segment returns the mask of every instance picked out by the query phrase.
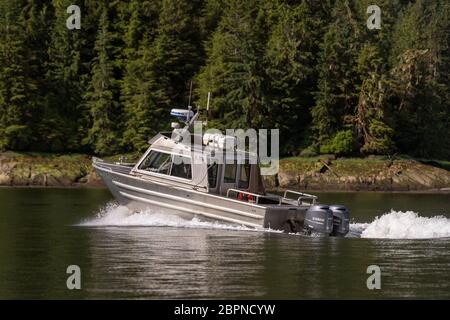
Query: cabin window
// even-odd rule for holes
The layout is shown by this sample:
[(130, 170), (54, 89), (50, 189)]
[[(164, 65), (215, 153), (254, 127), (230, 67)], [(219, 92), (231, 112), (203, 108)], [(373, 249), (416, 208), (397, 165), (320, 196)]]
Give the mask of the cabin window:
[(250, 164), (242, 164), (240, 167), (240, 175), (238, 183), (238, 188), (248, 189), (249, 187), (250, 168)]
[(212, 164), (208, 167), (208, 182), (209, 188), (216, 188), (217, 182), (218, 168), (218, 164), (216, 163)]
[(171, 166), (171, 155), (169, 154), (151, 150), (146, 159), (140, 164), (139, 169), (151, 172), (163, 174), (168, 174)]
[(237, 168), (236, 164), (225, 164), (224, 180), (223, 178), (224, 183), (235, 183), (236, 179), (236, 174)]
[(173, 162), (172, 166), (171, 175), (172, 176), (178, 177), (191, 180), (192, 178), (192, 170), (190, 158), (182, 156), (177, 155), (173, 155)]

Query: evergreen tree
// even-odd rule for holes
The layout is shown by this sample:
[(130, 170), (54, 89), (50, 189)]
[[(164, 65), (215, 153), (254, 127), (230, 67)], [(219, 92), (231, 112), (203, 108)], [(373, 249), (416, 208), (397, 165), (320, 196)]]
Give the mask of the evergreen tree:
[[(367, 15), (366, 11), (371, 2), (366, 0), (356, 1), (337, 1), (333, 13), (333, 22), (329, 27), (324, 39), (321, 66), (316, 105), (312, 110), (314, 127), (316, 134), (316, 140), (321, 146), (321, 152), (332, 152), (333, 142), (338, 133), (351, 130), (353, 132), (354, 150), (366, 153), (384, 154), (393, 151), (392, 130), (385, 102), (386, 94), (388, 63), (390, 44), (390, 31), (396, 19), (396, 12), (400, 9), (399, 1), (381, 1), (377, 3), (382, 9), (382, 25), (381, 30), (369, 30), (366, 26)], [(339, 137), (349, 137), (339, 133)]]
[(199, 21), (200, 30), (202, 39), (209, 39), (212, 34), (216, 29), (221, 18), (224, 6), (225, 6), (226, 0), (205, 0), (203, 5), (201, 9)]
[[(354, 115), (347, 117), (353, 125), (358, 150), (364, 154), (389, 154), (396, 148), (393, 139), (393, 134), (391, 114), (387, 100), (387, 94), (389, 83), (387, 74), (389, 69), (389, 53), (391, 45), (390, 39), (393, 27), (397, 19), (397, 13), (401, 7), (398, 1), (387, 0), (383, 0), (376, 3), (381, 8), (381, 29), (373, 29), (363, 28), (361, 31), (363, 44), (358, 54), (356, 70), (360, 81), (355, 87), (358, 93), (358, 102), (355, 108)], [(359, 16), (367, 18), (366, 9), (373, 3), (369, 0), (363, 0), (355, 2)], [(365, 23), (364, 19), (361, 19), (361, 24)]]
[[(450, 3), (446, 0), (346, 0), (302, 1), (280, 0), (148, 0), (104, 1), (82, 0), (77, 3), (81, 8), (81, 30), (68, 30), (66, 24), (70, 0), (2, 0), (0, 7), (0, 149), (81, 152), (93, 151), (102, 154), (145, 149), (152, 134), (167, 128), (170, 108), (188, 105), (189, 83), (194, 77), (194, 98), (203, 109), (206, 105), (207, 92), (212, 92), (210, 125), (219, 128), (280, 128), (283, 154), (329, 152), (341, 155), (406, 153), (418, 157), (450, 159)], [(366, 25), (368, 6), (373, 4), (381, 7), (381, 29), (369, 30)]]
[(112, 49), (111, 45), (112, 39), (109, 29), (108, 5), (105, 3), (100, 17), (99, 28), (95, 45), (95, 52), (98, 54), (94, 61), (92, 69), (92, 76), (88, 91), (86, 95), (86, 105), (90, 112), (92, 122), (85, 141), (92, 147), (95, 153), (100, 154), (111, 154), (117, 151), (118, 142), (117, 131), (117, 121), (120, 111), (118, 102), (117, 85), (114, 76)]
[(69, 30), (66, 26), (66, 21), (68, 17), (66, 10), (72, 4), (72, 0), (53, 0), (52, 3), (55, 16), (50, 33), (50, 43), (48, 51), (49, 58), (46, 68), (46, 77), (47, 93), (45, 99), (45, 108), (42, 120), (40, 134), (51, 151), (59, 151), (66, 150), (71, 151), (80, 150), (81, 141), (86, 133), (86, 122), (87, 114), (83, 111), (82, 98), (85, 91), (88, 78), (88, 71), (84, 67), (81, 57), (81, 49), (86, 46), (87, 40), (83, 32), (86, 28), (82, 21), (82, 30)]
[(36, 94), (37, 88), (36, 79), (31, 77), (29, 71), (32, 67), (30, 65), (32, 61), (28, 55), (26, 48), (26, 34), (25, 20), (22, 13), (23, 5), (21, 1), (5, 0), (0, 3), (0, 99), (0, 150), (10, 149), (15, 150), (25, 150), (31, 148), (35, 137), (32, 131), (35, 122), (36, 106)]
[(210, 112), (217, 121), (210, 122), (220, 128), (237, 128), (258, 127), (263, 121), (267, 113), (265, 109), (263, 84), (265, 76), (262, 62), (266, 37), (264, 22), (265, 11), (257, 5), (258, 1), (244, 1), (230, 0), (224, 9), (221, 21), (211, 40), (208, 44), (206, 65), (201, 71), (198, 78), (199, 86), (197, 93), (200, 99), (199, 104), (205, 107), (206, 103), (207, 92), (212, 92), (213, 101)]
[(194, 14), (200, 9), (201, 1), (197, 0), (162, 0), (161, 9), (157, 30), (157, 35), (152, 46), (152, 68), (158, 87), (154, 92), (158, 104), (166, 108), (167, 112), (172, 105), (187, 105), (187, 100), (190, 80), (192, 79), (199, 67), (201, 54), (202, 50), (199, 29), (199, 23)]
[(161, 118), (168, 118), (165, 114), (166, 110), (159, 105), (160, 101), (154, 96), (153, 91), (157, 86), (154, 73), (151, 67), (151, 53), (147, 41), (143, 41), (138, 52), (139, 58), (128, 62), (127, 67), (127, 72), (130, 76), (125, 78), (126, 82), (122, 90), (123, 97), (125, 99), (125, 118), (126, 116), (125, 130), (123, 136), (123, 144), (126, 150), (142, 150), (148, 147), (148, 139), (165, 125), (161, 122)]
[(348, 115), (352, 115), (358, 100), (358, 94), (356, 89), (360, 80), (358, 73), (355, 67), (359, 51), (362, 46), (363, 33), (361, 29), (365, 26), (358, 19), (353, 2), (348, 0), (337, 1), (332, 12), (332, 22), (328, 27), (323, 40), (320, 56), (320, 67), (318, 85), (318, 91), (316, 94), (316, 103), (312, 110), (312, 122), (315, 135), (315, 139), (320, 146), (322, 152), (329, 152), (328, 145), (333, 137), (340, 131), (348, 129), (344, 120)]
[(161, 122), (159, 119), (163, 113), (161, 108), (158, 108), (153, 93), (156, 87), (155, 76), (153, 70), (152, 55), (152, 45), (154, 41), (158, 19), (159, 2), (134, 0), (130, 2), (125, 38), (125, 55), (126, 59), (125, 68), (125, 72), (121, 88), (121, 98), (124, 105), (124, 128), (122, 144), (125, 150), (129, 151), (134, 150), (144, 150), (148, 145), (148, 140), (155, 132), (161, 128)]
[(358, 61), (358, 69), (365, 78), (359, 88), (359, 98), (352, 121), (354, 124), (359, 151), (366, 154), (388, 154), (392, 152), (394, 148), (393, 137), (393, 129), (387, 124), (388, 120), (385, 110), (387, 103), (387, 88), (388, 84), (384, 68), (386, 64), (381, 57), (378, 47), (371, 45), (367, 45), (361, 50)]
[(326, 24), (329, 7), (323, 3), (303, 1), (299, 4), (287, 4), (283, 1), (278, 1), (271, 11), (272, 15), (271, 30), (265, 53), (265, 62), (267, 74), (267, 109), (266, 122), (268, 127), (280, 129), (283, 145), (295, 152), (300, 143), (308, 143), (310, 116), (310, 107), (314, 104), (312, 92), (317, 83), (315, 68), (317, 64), (317, 57), (318, 45), (323, 34), (323, 30)]
[(394, 118), (395, 128), (395, 137), (399, 151), (422, 157), (431, 157), (444, 158), (450, 155), (449, 132), (450, 107), (449, 100), (449, 79), (450, 61), (449, 57), (450, 11), (450, 3), (438, 0), (431, 2), (419, 0), (407, 7), (397, 25), (393, 37), (392, 61), (396, 61), (392, 72), (391, 103), (395, 109)]
[[(132, 148), (140, 150), (146, 147), (152, 134), (166, 127), (170, 108), (177, 105), (187, 105), (187, 94), (186, 85), (194, 75), (199, 66), (201, 52), (198, 25), (194, 13), (199, 9), (200, 1), (185, 1), (163, 0), (160, 4), (160, 10), (156, 28), (149, 28), (143, 34), (141, 39), (134, 31), (132, 26), (140, 23), (140, 17), (135, 14), (131, 16), (131, 23), (128, 32), (127, 45), (130, 57), (126, 67), (126, 73), (122, 89), (123, 98), (125, 106), (126, 122), (123, 138), (123, 143), (126, 148)], [(147, 16), (156, 17), (157, 9), (148, 5)]]
[(27, 127), (29, 131), (33, 136), (33, 146), (29, 149), (40, 151), (42, 150), (47, 151), (49, 146), (47, 144), (48, 136), (41, 133), (53, 131), (53, 127), (43, 128), (48, 121), (45, 111), (47, 108), (45, 97), (48, 91), (48, 88), (42, 76), (46, 74), (46, 64), (49, 60), (48, 49), (50, 38), (49, 31), (51, 27), (52, 18), (54, 14), (48, 1), (34, 0), (29, 0), (21, 12), (24, 18), (26, 39), (24, 43), (25, 48), (29, 61), (27, 71), (31, 80), (35, 82), (36, 88), (36, 94), (32, 97), (28, 98), (35, 103), (35, 120), (32, 126)]

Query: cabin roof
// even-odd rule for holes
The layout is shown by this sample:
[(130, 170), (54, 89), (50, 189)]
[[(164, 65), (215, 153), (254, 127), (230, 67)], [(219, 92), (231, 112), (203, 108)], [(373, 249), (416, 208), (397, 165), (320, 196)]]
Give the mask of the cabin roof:
[(161, 132), (154, 137), (149, 141), (152, 149), (158, 149), (158, 150), (181, 155), (190, 156), (190, 152), (202, 152), (208, 156), (215, 156), (216, 154), (235, 155), (237, 154), (246, 158), (257, 157), (256, 153), (249, 152), (245, 150), (226, 150), (209, 147), (202, 144), (196, 143), (194, 138), (191, 134), (191, 143), (187, 144), (182, 142), (178, 142), (174, 140), (169, 136), (165, 133)]

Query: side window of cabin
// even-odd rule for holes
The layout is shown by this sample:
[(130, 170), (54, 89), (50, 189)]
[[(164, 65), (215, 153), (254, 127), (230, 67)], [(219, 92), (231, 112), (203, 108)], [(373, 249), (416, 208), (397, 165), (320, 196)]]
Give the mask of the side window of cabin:
[(236, 174), (237, 168), (236, 164), (225, 164), (224, 178), (223, 179), (224, 183), (235, 183), (236, 179)]
[(249, 185), (250, 169), (250, 164), (242, 164), (240, 167), (240, 174), (238, 184), (238, 188), (248, 189)]
[(186, 179), (192, 179), (192, 170), (190, 158), (177, 155), (173, 155), (173, 162), (172, 166), (171, 175), (172, 176), (178, 177)]
[(149, 169), (152, 162), (159, 156), (159, 152), (151, 151), (150, 152), (147, 156), (139, 166), (139, 169), (142, 170), (147, 170)]
[(217, 162), (213, 164), (209, 165), (208, 170), (208, 182), (209, 188), (215, 188), (217, 184), (218, 166)]
[(171, 155), (169, 154), (151, 150), (147, 157), (142, 163), (139, 167), (140, 170), (142, 170), (163, 174), (168, 174), (171, 166)]

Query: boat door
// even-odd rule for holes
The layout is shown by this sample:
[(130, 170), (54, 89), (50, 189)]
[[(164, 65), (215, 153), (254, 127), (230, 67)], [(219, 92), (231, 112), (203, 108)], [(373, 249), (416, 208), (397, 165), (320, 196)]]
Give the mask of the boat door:
[(238, 168), (236, 161), (232, 162), (234, 163), (226, 163), (221, 165), (222, 169), (221, 180), (220, 192), (223, 196), (224, 195), (226, 194), (228, 189), (232, 188), (236, 188), (237, 184)]

